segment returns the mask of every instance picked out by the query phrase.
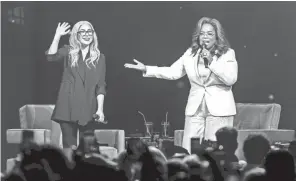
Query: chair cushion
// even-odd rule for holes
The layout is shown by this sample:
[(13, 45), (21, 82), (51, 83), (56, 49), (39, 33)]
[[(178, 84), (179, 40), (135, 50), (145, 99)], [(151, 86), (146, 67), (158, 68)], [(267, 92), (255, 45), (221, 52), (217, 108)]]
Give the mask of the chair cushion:
[(8, 129), (6, 132), (7, 142), (11, 144), (20, 144), (22, 140), (22, 134), (24, 130), (29, 130), (33, 131), (34, 135), (34, 141), (38, 144), (49, 144), (51, 140), (51, 131), (46, 129)]

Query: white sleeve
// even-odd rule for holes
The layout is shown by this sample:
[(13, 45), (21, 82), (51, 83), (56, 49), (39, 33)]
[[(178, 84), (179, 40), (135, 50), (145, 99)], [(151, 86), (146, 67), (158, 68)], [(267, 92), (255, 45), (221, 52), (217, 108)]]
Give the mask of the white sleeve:
[(180, 58), (169, 67), (148, 66), (146, 66), (146, 73), (143, 74), (144, 77), (153, 77), (157, 78), (170, 80), (174, 80), (178, 79), (182, 77), (186, 74), (186, 72), (184, 68), (184, 59), (186, 59), (186, 57), (190, 55), (191, 51), (188, 49)]

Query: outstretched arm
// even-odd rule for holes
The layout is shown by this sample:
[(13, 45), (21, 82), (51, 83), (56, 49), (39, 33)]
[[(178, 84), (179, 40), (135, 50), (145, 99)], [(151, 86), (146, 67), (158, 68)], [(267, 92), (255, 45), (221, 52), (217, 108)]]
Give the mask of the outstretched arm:
[(131, 68), (142, 71), (144, 77), (152, 77), (164, 79), (169, 80), (174, 80), (178, 79), (182, 77), (186, 74), (186, 72), (184, 68), (184, 58), (185, 60), (188, 55), (189, 57), (189, 50), (187, 50), (180, 58), (169, 67), (164, 67), (150, 66), (146, 66), (140, 62), (136, 60), (133, 60), (137, 63), (136, 65), (130, 64), (125, 64), (126, 69), (127, 68)]

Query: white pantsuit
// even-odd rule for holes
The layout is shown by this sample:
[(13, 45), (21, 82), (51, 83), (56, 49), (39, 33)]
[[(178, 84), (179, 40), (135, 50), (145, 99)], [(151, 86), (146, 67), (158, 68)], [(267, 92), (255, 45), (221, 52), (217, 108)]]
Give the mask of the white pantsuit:
[(203, 137), (205, 134), (205, 139), (215, 140), (215, 132), (220, 128), (224, 126), (233, 126), (233, 117), (236, 113), (235, 103), (232, 91), (232, 85), (237, 81), (238, 67), (234, 50), (230, 49), (224, 54), (219, 57), (213, 55), (213, 60), (209, 67), (205, 69), (204, 60), (199, 56), (200, 48), (195, 56), (191, 52), (191, 48), (189, 48), (180, 58), (169, 67), (146, 66), (146, 73), (142, 75), (145, 77), (154, 77), (169, 80), (175, 80), (180, 78), (187, 74), (191, 87), (187, 102), (185, 113), (185, 121), (183, 143), (183, 147), (190, 151), (190, 138), (193, 136), (198, 136)]
[(204, 98), (201, 104), (196, 113), (192, 116), (186, 116), (185, 119), (184, 133), (183, 136), (182, 147), (183, 147), (188, 150), (189, 154), (191, 151), (191, 143), (190, 141), (192, 137), (196, 137), (203, 138), (206, 140), (216, 141), (216, 139), (215, 134), (217, 130), (225, 126), (233, 126), (233, 122), (234, 116), (215, 116), (211, 115), (208, 110), (205, 102)]

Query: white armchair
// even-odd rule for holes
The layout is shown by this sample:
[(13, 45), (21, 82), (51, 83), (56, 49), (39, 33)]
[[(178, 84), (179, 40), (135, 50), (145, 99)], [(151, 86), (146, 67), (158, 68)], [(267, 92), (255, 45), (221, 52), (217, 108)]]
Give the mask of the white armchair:
[[(236, 103), (237, 113), (234, 119), (234, 127), (238, 129), (238, 149), (236, 150), (236, 154), (239, 159), (244, 160), (244, 155), (242, 149), (244, 140), (251, 134), (264, 134), (269, 139), (271, 143), (279, 141), (285, 142), (289, 142), (294, 140), (295, 132), (294, 130), (278, 129), (279, 122), (280, 118), (281, 106), (278, 104), (265, 104), (243, 103)], [(175, 130), (174, 135), (174, 143), (178, 146), (182, 146), (183, 130)]]
[[(11, 144), (17, 144), (21, 143), (23, 130), (32, 130), (34, 133), (34, 141), (39, 144), (45, 144), (49, 143), (61, 148), (62, 148), (62, 135), (60, 125), (54, 121), (51, 120), (51, 116), (54, 109), (54, 105), (25, 105), (19, 109), (20, 121), (20, 128), (14, 129), (8, 129), (6, 133), (7, 138), (7, 142)], [(105, 154), (112, 158), (116, 157), (118, 153), (125, 149), (125, 134), (124, 130), (109, 129), (105, 130), (100, 130), (95, 130), (95, 135), (99, 143), (109, 144), (105, 146), (100, 147), (101, 153)], [(11, 168), (14, 163), (14, 159), (7, 159), (7, 168)]]
[(22, 133), (24, 129), (27, 130), (32, 130), (34, 133), (34, 141), (40, 144), (49, 143), (59, 147), (62, 147), (61, 135), (61, 131), (60, 126), (59, 124), (51, 120), (51, 116), (54, 108), (54, 105), (25, 105), (19, 109), (20, 123), (20, 128), (16, 129), (8, 129), (7, 132), (7, 142), (13, 144), (19, 144), (22, 138)]

